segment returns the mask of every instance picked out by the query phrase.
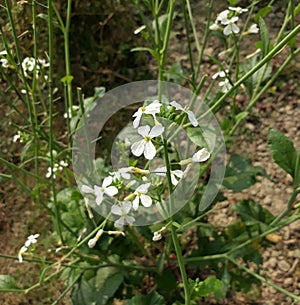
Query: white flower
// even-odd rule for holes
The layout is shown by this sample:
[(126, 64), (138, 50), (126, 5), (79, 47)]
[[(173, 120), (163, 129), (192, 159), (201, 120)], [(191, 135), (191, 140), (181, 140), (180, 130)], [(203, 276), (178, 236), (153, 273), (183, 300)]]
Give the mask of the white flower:
[(202, 148), (202, 149), (195, 153), (192, 157), (192, 162), (196, 162), (196, 163), (200, 162), (204, 162), (209, 159), (210, 155), (209, 151), (205, 148)]
[(113, 205), (111, 208), (111, 210), (112, 214), (120, 216), (120, 218), (119, 219), (115, 221), (114, 225), (118, 228), (122, 228), (125, 225), (132, 224), (135, 220), (135, 218), (131, 216), (128, 215), (132, 207), (131, 202), (127, 201), (123, 201), (125, 202), (122, 202), (121, 207), (118, 205)]
[(198, 126), (198, 122), (196, 118), (195, 117), (194, 113), (190, 110), (185, 110), (180, 104), (175, 101), (173, 101), (169, 104), (174, 107), (175, 107), (175, 110), (180, 110), (186, 113), (188, 116), (190, 122), (194, 127)]
[(3, 58), (1, 59), (0, 60), (1, 64), (3, 68), (8, 68), (9, 67), (9, 63), (7, 59)]
[(227, 78), (223, 80), (224, 81), (219, 82), (219, 86), (221, 87), (221, 91), (224, 93), (226, 93), (232, 86)]
[(146, 195), (151, 184), (152, 183), (147, 183), (139, 186), (134, 193), (135, 197), (133, 201), (132, 202), (132, 206), (134, 210), (137, 210), (139, 206), (140, 201), (144, 207), (150, 207), (152, 204), (152, 199), (150, 196)]
[(155, 137), (159, 136), (163, 133), (164, 129), (164, 127), (160, 125), (158, 125), (154, 126), (150, 131), (150, 126), (146, 125), (147, 126), (142, 126), (138, 128), (138, 132), (143, 138), (143, 139), (139, 141), (132, 144), (131, 149), (133, 155), (140, 157), (143, 153), (145, 157), (145, 158), (149, 160), (151, 160), (155, 157), (156, 153), (156, 149), (151, 140)]
[(252, 24), (248, 30), (247, 32), (252, 34), (256, 34), (259, 33), (259, 29), (257, 25), (258, 24)]
[(155, 114), (159, 113), (160, 112), (160, 108), (162, 105), (157, 99), (150, 104), (149, 105), (140, 107), (133, 115), (135, 118), (133, 122), (133, 127), (136, 128), (137, 128), (140, 122), (141, 118), (143, 114), (149, 114), (153, 116), (155, 119)]
[[(183, 171), (179, 170), (172, 170), (170, 171), (171, 181), (174, 186), (176, 186), (178, 184), (179, 180), (177, 180), (177, 178), (181, 179), (183, 176)], [(156, 173), (158, 175), (162, 176), (166, 176), (167, 170), (167, 168), (165, 167), (160, 167), (162, 168), (158, 168), (153, 172)]]
[(226, 77), (227, 73), (228, 75), (229, 70), (227, 69), (224, 71), (220, 71), (216, 73), (212, 76), (212, 79), (216, 79), (217, 77), (221, 77), (222, 78)]
[(68, 166), (68, 163), (62, 160), (62, 161), (59, 162), (59, 164), (56, 164), (59, 170), (63, 170), (63, 168)]
[(22, 247), (19, 251), (18, 254), (18, 259), (21, 264), (23, 261), (23, 259), (22, 254), (26, 252), (28, 249), (27, 247), (23, 246)]
[(229, 19), (227, 19), (229, 12), (229, 10), (227, 9), (219, 13), (216, 20), (218, 21), (216, 22), (220, 21), (223, 25), (224, 23), (222, 22), (224, 22)]
[(25, 74), (26, 75), (27, 75), (27, 71), (32, 72), (34, 70), (36, 63), (36, 62), (35, 58), (31, 57), (26, 57), (23, 61), (21, 65)]
[(33, 234), (35, 235), (31, 235), (27, 237), (27, 241), (25, 242), (24, 246), (28, 248), (31, 244), (33, 244), (37, 242), (37, 238), (39, 237), (39, 234)]
[(4, 56), (8, 54), (6, 50), (4, 50), (0, 52), (0, 55)]
[(113, 181), (120, 180), (122, 178), (127, 180), (131, 178), (130, 172), (131, 173), (132, 171), (132, 167), (124, 167), (119, 169), (116, 171), (108, 173), (112, 176), (113, 180)]
[(233, 7), (229, 6), (229, 10), (233, 11), (239, 14), (243, 13), (244, 12), (248, 12), (248, 9), (244, 9), (240, 7)]
[(73, 117), (79, 109), (79, 106), (75, 105), (72, 106), (72, 107), (68, 109), (68, 112), (64, 113), (63, 117), (67, 119), (68, 117), (69, 119)]
[(94, 187), (94, 193), (96, 197), (96, 204), (99, 205), (102, 203), (104, 194), (108, 195), (109, 196), (113, 196), (117, 194), (118, 193), (118, 189), (114, 186), (110, 186), (113, 181), (112, 177), (109, 176), (104, 179), (101, 187), (100, 187), (96, 185)]
[(216, 23), (212, 23), (209, 28), (209, 29), (215, 31), (213, 30), (218, 30), (220, 28), (218, 24)]
[(19, 130), (18, 133), (13, 136), (13, 142), (17, 142), (17, 140), (20, 140), (21, 143), (20, 136), (21, 134)]
[(162, 235), (161, 232), (157, 232), (155, 231), (153, 235), (152, 241), (153, 240), (154, 241), (158, 241), (162, 239)]
[(50, 64), (48, 61), (47, 63), (45, 59), (38, 59), (38, 62), (43, 68), (51, 66), (50, 65)]
[(232, 33), (236, 33), (235, 34), (239, 33), (240, 29), (239, 28), (235, 23), (237, 20), (238, 22), (239, 17), (235, 16), (231, 18), (223, 21), (222, 24), (226, 25), (226, 26), (223, 30), (224, 35), (228, 36), (229, 35)]
[(134, 34), (137, 35), (138, 34), (146, 28), (146, 27), (147, 26), (143, 25), (141, 26), (134, 31)]

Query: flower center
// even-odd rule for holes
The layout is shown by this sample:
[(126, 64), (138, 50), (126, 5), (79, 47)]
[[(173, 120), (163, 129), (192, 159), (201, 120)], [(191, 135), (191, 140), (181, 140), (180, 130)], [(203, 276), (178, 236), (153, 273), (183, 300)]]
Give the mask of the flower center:
[(148, 142), (152, 139), (148, 136), (145, 136), (144, 139), (147, 143)]

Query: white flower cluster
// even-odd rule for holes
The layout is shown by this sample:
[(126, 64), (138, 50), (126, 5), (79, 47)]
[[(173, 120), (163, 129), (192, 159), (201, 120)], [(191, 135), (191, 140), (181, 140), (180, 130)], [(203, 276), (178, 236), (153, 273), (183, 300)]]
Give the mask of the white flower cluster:
[[(103, 179), (101, 185), (95, 185), (91, 186), (84, 184), (81, 187), (81, 191), (88, 196), (92, 196), (96, 205), (100, 206), (106, 198), (114, 199), (116, 195), (118, 199), (123, 198), (122, 202), (116, 199), (114, 204), (111, 205), (110, 210), (111, 214), (117, 216), (114, 223), (115, 227), (122, 229), (124, 225), (130, 225), (134, 223), (136, 219), (131, 215), (139, 210), (140, 205), (146, 208), (150, 208), (155, 200), (151, 195), (156, 185), (151, 183), (157, 182), (157, 177), (163, 177), (167, 176), (168, 172), (167, 165), (155, 168), (155, 170), (143, 169), (134, 166), (124, 167), (109, 173), (109, 175)], [(139, 157), (143, 156), (146, 160), (153, 160), (157, 153), (157, 147), (162, 145), (162, 139), (165, 128), (159, 122), (157, 116), (162, 116), (162, 112), (164, 116), (177, 112), (181, 113), (175, 117), (187, 118), (192, 126), (197, 127), (199, 125), (194, 113), (190, 110), (173, 101), (166, 106), (157, 100), (155, 100), (149, 104), (141, 107), (133, 114), (133, 127), (137, 133), (136, 141), (130, 145), (131, 152), (135, 157)], [(204, 162), (210, 158), (210, 154), (206, 148), (202, 148), (187, 159), (178, 161), (179, 166), (187, 165), (194, 162)], [(185, 174), (183, 170), (169, 168), (172, 186), (176, 187)], [(137, 175), (141, 182), (133, 191), (128, 190), (137, 182), (133, 180), (128, 182), (132, 175)], [(97, 241), (103, 232), (99, 230), (99, 234), (89, 241), (89, 246), (94, 246)], [(154, 122), (146, 125), (139, 126), (144, 116), (147, 122)], [(146, 175), (154, 174), (156, 177), (152, 182)], [(90, 198), (85, 197), (85, 202), (89, 202)], [(154, 240), (158, 240), (158, 235)]]
[(9, 67), (9, 63), (5, 56), (7, 55), (7, 51), (5, 50), (4, 50), (0, 52), (0, 61), (1, 65), (3, 68), (7, 68)]
[[(26, 77), (30, 77), (30, 75), (36, 68), (36, 77), (38, 77), (41, 67), (44, 68), (49, 67), (49, 63), (45, 61), (47, 60), (41, 59), (36, 59), (33, 57), (27, 57), (23, 60), (21, 65), (23, 70)], [(46, 78), (46, 75), (45, 76)]]
[[(222, 30), (224, 35), (228, 36), (232, 34), (237, 34), (240, 32), (240, 28), (238, 27), (237, 23), (239, 19), (239, 15), (245, 12), (248, 12), (248, 9), (244, 9), (240, 7), (233, 7), (229, 6), (228, 9), (225, 10), (219, 13), (214, 23), (210, 25), (210, 30)], [(254, 25), (251, 25), (247, 32), (243, 33), (245, 34), (259, 33), (259, 29), (256, 24), (252, 24)]]
[(39, 234), (36, 234), (28, 236), (26, 241), (19, 251), (18, 254), (18, 259), (21, 264), (23, 261), (23, 257), (22, 255), (29, 249), (31, 245), (35, 244), (37, 241), (38, 236), (39, 238)]
[(221, 78), (221, 81), (219, 82), (219, 86), (221, 89), (222, 93), (226, 93), (232, 86), (230, 82), (228, 77), (227, 76), (229, 72), (229, 71), (227, 68), (226, 70), (215, 73), (212, 77), (212, 79)]
[(53, 178), (56, 179), (55, 171), (56, 173), (58, 170), (61, 171), (66, 167), (68, 167), (68, 163), (64, 161), (60, 161), (59, 163), (55, 163), (53, 167), (52, 169), (52, 167), (48, 167), (46, 175), (46, 178), (51, 178), (52, 174), (53, 176)]

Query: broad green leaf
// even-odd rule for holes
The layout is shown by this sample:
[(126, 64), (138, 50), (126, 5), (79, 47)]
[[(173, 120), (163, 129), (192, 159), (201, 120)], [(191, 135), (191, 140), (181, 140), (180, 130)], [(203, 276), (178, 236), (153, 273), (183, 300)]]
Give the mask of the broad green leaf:
[(268, 135), (268, 143), (269, 151), (271, 152), (273, 159), (277, 164), (294, 178), (295, 176), (295, 172), (297, 153), (291, 139), (285, 136), (285, 135), (274, 129), (270, 129)]
[(19, 288), (14, 278), (9, 275), (0, 275), (0, 291), (20, 290), (22, 289), (20, 288)]
[(259, 21), (260, 35), (262, 44), (261, 47), (262, 56), (265, 57), (269, 50), (270, 38), (268, 29), (262, 17), (259, 17)]
[(228, 165), (225, 173), (225, 177), (223, 181), (223, 185), (227, 188), (232, 190), (235, 192), (239, 192), (243, 190), (248, 188), (257, 182), (256, 176), (266, 176), (265, 170), (261, 167), (257, 166), (252, 166), (249, 159), (236, 154), (232, 154)]
[(118, 269), (113, 267), (107, 267), (98, 269), (96, 276), (88, 280), (84, 276), (79, 279), (72, 292), (71, 297), (73, 305), (106, 305), (108, 301), (112, 298), (117, 290), (120, 286), (123, 281), (124, 277), (124, 273)]
[(261, 8), (255, 16), (254, 19), (255, 23), (258, 23), (260, 17), (264, 17), (270, 13), (272, 9), (272, 7), (271, 6), (268, 6)]
[(216, 136), (215, 131), (205, 126), (199, 126), (195, 127), (188, 127), (186, 131), (191, 141), (195, 144), (201, 148), (206, 148), (210, 151), (213, 151), (215, 147), (216, 141)]
[(165, 303), (163, 297), (156, 292), (154, 291), (147, 295), (139, 295), (125, 301), (124, 305), (164, 305)]

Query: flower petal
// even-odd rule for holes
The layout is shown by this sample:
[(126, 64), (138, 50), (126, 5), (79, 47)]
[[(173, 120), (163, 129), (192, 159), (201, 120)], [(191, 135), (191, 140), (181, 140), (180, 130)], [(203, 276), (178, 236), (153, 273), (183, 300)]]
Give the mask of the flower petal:
[(106, 177), (103, 181), (102, 186), (104, 188), (105, 188), (110, 185), (111, 185), (111, 184), (113, 180), (111, 176)]
[(162, 167), (155, 169), (154, 173), (161, 176), (166, 176), (166, 172), (167, 172), (166, 166), (165, 166), (163, 167)]
[(139, 206), (139, 196), (136, 196), (132, 202), (132, 208), (135, 210), (137, 210)]
[(130, 201), (125, 201), (122, 203), (122, 207), (125, 214), (129, 214), (128, 213), (131, 209), (132, 206)]
[(176, 170), (172, 171), (173, 174), (179, 178), (182, 178), (183, 176), (183, 171), (181, 170)]
[(154, 115), (160, 112), (160, 109), (162, 105), (158, 100), (153, 101), (152, 103), (145, 107), (145, 113), (148, 114)]
[(155, 125), (151, 130), (149, 134), (149, 137), (152, 138), (159, 136), (163, 133), (164, 129), (165, 128), (161, 125)]
[(110, 186), (106, 188), (104, 192), (106, 192), (104, 193), (110, 196), (113, 196), (117, 194), (118, 193), (118, 189), (114, 186)]
[(152, 198), (149, 196), (144, 194), (143, 193), (140, 197), (142, 205), (145, 207), (150, 207), (152, 204)]
[(194, 162), (204, 162), (209, 159), (210, 155), (209, 151), (205, 148), (203, 148), (197, 152), (193, 155), (192, 160)]
[(133, 114), (133, 118), (134, 116), (135, 118), (133, 122), (133, 127), (136, 128), (137, 128), (140, 122), (142, 116), (142, 112), (139, 108), (139, 110)]
[(151, 183), (145, 183), (147, 184), (142, 184), (137, 188), (135, 193), (139, 192), (144, 194), (147, 193), (148, 190), (151, 185)]
[(174, 174), (171, 174), (171, 181), (174, 186), (176, 186), (178, 184), (178, 180), (176, 178)]
[(150, 126), (148, 125), (144, 126), (140, 126), (137, 131), (138, 131), (139, 134), (143, 137), (148, 136), (150, 131)]
[(103, 199), (103, 193), (102, 192), (98, 194), (96, 198), (96, 204), (99, 205), (102, 203)]
[(118, 228), (122, 228), (125, 224), (125, 221), (123, 217), (120, 218), (114, 222), (114, 226)]
[(132, 224), (135, 220), (135, 218), (131, 216), (126, 215), (125, 220), (127, 224)]
[(151, 160), (155, 157), (156, 153), (156, 149), (152, 142), (150, 140), (149, 142), (145, 142), (144, 151), (144, 155), (146, 159)]
[(131, 149), (131, 150), (133, 154), (134, 155), (139, 157), (140, 156), (143, 154), (145, 147), (145, 143), (146, 143), (144, 139), (141, 140), (132, 144)]
[(93, 193), (94, 191), (92, 188), (86, 185), (82, 185), (81, 190), (83, 193)]
[(120, 207), (121, 206), (115, 205), (114, 204), (111, 208), (111, 212), (112, 214), (121, 216), (122, 215), (122, 211)]
[(198, 126), (198, 122), (193, 112), (189, 110), (185, 113), (187, 113), (190, 123), (195, 127)]
[(169, 104), (174, 107), (175, 107), (175, 110), (183, 110), (183, 107), (178, 103), (176, 101), (173, 101)]

